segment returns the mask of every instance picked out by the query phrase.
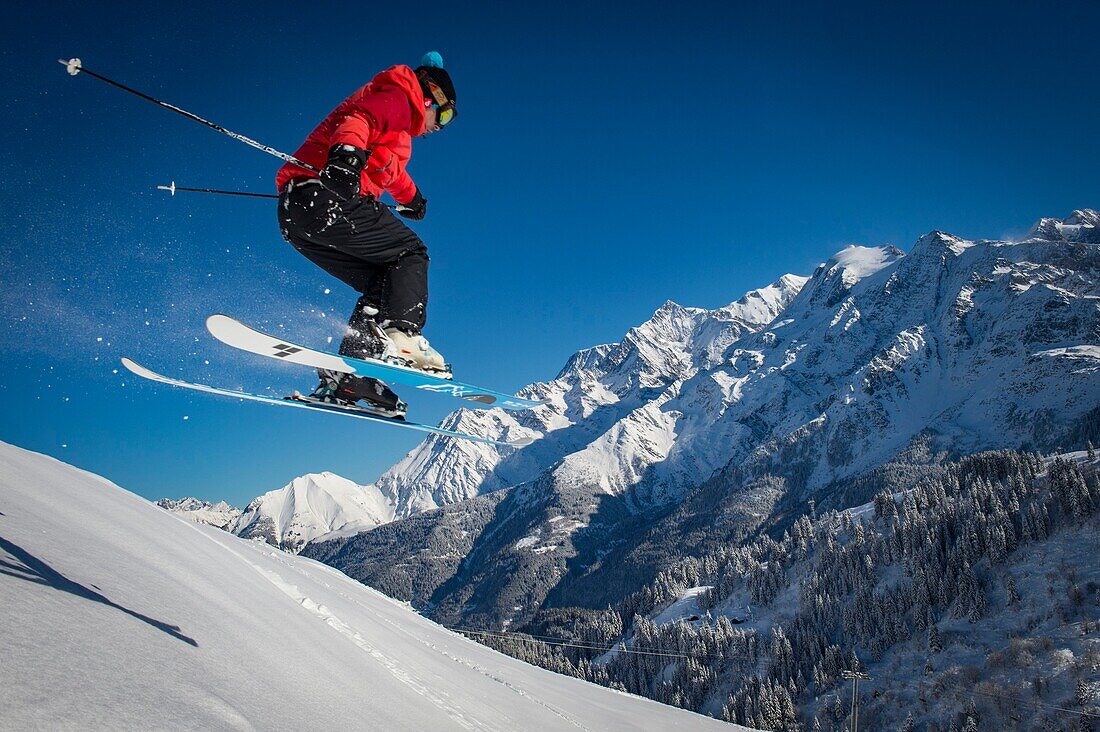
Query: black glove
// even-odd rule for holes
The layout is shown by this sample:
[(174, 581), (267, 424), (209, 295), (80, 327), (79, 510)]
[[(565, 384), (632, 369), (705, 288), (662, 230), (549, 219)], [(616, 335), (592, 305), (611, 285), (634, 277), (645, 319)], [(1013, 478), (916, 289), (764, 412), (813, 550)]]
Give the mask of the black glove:
[(396, 211), (403, 217), (413, 220), (421, 220), (425, 217), (427, 201), (422, 195), (418, 187), (413, 198), (408, 204), (397, 204)]
[(360, 172), (366, 164), (367, 156), (365, 151), (348, 144), (337, 144), (330, 149), (328, 161), (319, 176), (322, 185), (342, 200), (348, 200), (358, 196), (360, 189)]

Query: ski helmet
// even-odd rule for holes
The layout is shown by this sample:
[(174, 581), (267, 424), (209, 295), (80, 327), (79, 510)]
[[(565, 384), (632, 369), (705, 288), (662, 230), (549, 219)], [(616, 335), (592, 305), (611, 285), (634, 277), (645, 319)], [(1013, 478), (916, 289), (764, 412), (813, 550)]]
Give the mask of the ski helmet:
[(437, 52), (433, 51), (424, 55), (419, 66), (415, 70), (425, 98), (438, 108), (438, 120), (441, 128), (452, 122), (457, 113), (455, 88), (449, 74), (443, 67), (443, 61), (441, 55)]

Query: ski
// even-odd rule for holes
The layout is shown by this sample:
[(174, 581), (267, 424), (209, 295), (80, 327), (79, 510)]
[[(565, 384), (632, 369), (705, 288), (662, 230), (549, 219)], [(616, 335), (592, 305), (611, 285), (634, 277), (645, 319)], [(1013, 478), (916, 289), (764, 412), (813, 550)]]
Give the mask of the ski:
[(503, 441), (482, 437), (398, 418), (379, 415), (363, 408), (319, 402), (302, 397), (292, 397), (280, 398), (254, 394), (237, 390), (220, 388), (198, 383), (172, 378), (153, 371), (124, 356), (121, 360), (123, 366), (136, 375), (149, 380), (197, 391), (276, 405), (295, 407), (365, 419), (398, 427), (455, 438), (508, 447), (523, 447), (534, 441), (530, 438)]
[(343, 356), (303, 346), (254, 329), (227, 315), (217, 314), (207, 317), (206, 326), (212, 335), (227, 345), (256, 354), (311, 367), (364, 376), (401, 384), (432, 392), (445, 394), (485, 405), (491, 405), (511, 410), (522, 410), (543, 405), (543, 401), (528, 399), (466, 384), (411, 368), (374, 360)]

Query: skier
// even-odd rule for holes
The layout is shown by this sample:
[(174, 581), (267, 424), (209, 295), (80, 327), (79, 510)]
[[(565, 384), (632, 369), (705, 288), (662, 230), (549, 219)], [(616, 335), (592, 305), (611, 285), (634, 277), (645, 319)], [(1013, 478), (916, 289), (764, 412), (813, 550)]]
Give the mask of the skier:
[[(428, 253), (422, 240), (377, 199), (387, 191), (397, 203), (396, 212), (410, 220), (423, 220), (428, 202), (405, 168), (411, 154), (412, 137), (428, 135), (450, 124), (457, 114), (454, 86), (438, 52), (429, 52), (416, 69), (400, 64), (382, 71), (333, 110), (308, 137), (293, 156), (320, 169), (320, 176), (291, 162), (281, 167), (275, 180), (279, 193), (279, 225), (284, 238), (307, 258), (360, 293), (338, 353), (359, 358), (395, 358), (429, 373), (449, 374), (449, 366), (421, 334), (426, 318)], [(315, 399), (351, 404), (363, 399), (371, 409), (387, 416), (403, 417), (408, 407), (380, 380), (319, 369), (320, 382), (311, 395)]]

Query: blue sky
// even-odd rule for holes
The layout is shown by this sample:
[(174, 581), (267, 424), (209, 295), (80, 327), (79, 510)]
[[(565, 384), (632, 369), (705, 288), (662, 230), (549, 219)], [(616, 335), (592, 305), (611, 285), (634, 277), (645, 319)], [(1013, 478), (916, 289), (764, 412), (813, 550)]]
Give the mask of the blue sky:
[[(1100, 205), (1096, 23), (1095, 4), (1002, 3), (692, 4), (687, 11), (656, 3), (467, 4), (230, 3), (24, 3), (10, 11), (1, 41), (6, 182), (0, 189), (1, 439), (87, 468), (147, 497), (191, 495), (241, 504), (306, 472), (328, 470), (368, 483), (418, 443), (414, 433), (172, 390), (115, 371), (123, 354), (171, 375), (275, 394), (313, 386), (309, 371), (232, 351), (205, 334), (204, 316), (221, 310), (315, 345), (338, 335), (355, 296), (280, 240), (272, 202), (157, 192), (160, 183), (269, 191), (279, 161), (87, 77), (70, 78), (55, 59), (79, 55), (87, 67), (290, 152), (331, 108), (380, 69), (439, 49), (456, 82), (461, 112), (455, 126), (415, 144), (411, 172), (430, 202), (427, 220), (414, 225), (433, 255), (427, 334), (465, 380), (507, 390), (552, 377), (573, 351), (617, 339), (666, 300), (716, 308), (789, 272), (804, 274), (848, 243), (910, 245), (931, 228), (988, 239), (1022, 234), (1035, 219)], [(457, 404), (441, 396), (408, 394), (413, 418), (436, 421)]]

